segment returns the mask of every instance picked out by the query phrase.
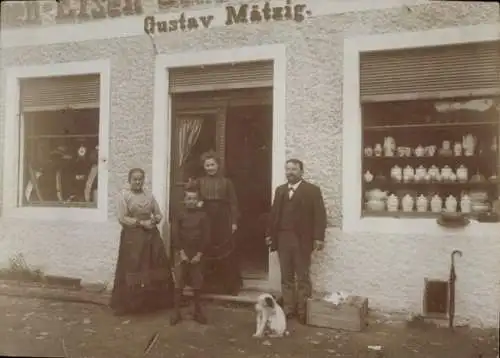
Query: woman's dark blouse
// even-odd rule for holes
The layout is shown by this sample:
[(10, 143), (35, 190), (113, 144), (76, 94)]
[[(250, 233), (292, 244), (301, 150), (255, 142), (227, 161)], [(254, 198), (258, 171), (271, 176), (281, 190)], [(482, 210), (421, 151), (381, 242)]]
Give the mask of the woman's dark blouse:
[(230, 207), (232, 224), (236, 224), (239, 218), (239, 214), (238, 203), (234, 186), (231, 180), (222, 176), (217, 175), (213, 176), (206, 175), (198, 179), (198, 186), (200, 191), (201, 197), (203, 201), (220, 200), (227, 202)]

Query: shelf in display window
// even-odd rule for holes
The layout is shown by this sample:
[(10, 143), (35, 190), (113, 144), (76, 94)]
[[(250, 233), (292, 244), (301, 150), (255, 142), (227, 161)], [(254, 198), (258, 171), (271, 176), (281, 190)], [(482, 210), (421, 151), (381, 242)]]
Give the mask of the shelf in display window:
[(368, 161), (395, 161), (399, 162), (410, 161), (415, 162), (413, 161), (432, 162), (434, 161), (439, 162), (445, 162), (450, 163), (459, 164), (459, 161), (471, 161), (473, 162), (479, 160), (492, 160), (492, 158), (496, 153), (495, 151), (491, 151), (491, 154), (484, 154), (469, 156), (461, 155), (463, 156), (442, 156), (438, 155), (430, 156), (364, 156), (363, 158)]
[(362, 129), (365, 131), (382, 131), (405, 130), (413, 130), (417, 129), (422, 130), (436, 130), (437, 128), (454, 127), (461, 127), (488, 126), (496, 126), (499, 124), (498, 121), (485, 121), (463, 122), (447, 122), (429, 123), (408, 124), (396, 125), (376, 125), (366, 126)]
[(367, 188), (373, 188), (390, 186), (396, 188), (418, 186), (416, 187), (435, 186), (449, 186), (469, 188), (479, 187), (492, 186), (500, 184), (499, 178), (494, 180), (489, 180), (477, 182), (473, 181), (462, 182), (456, 181), (429, 181), (431, 182), (423, 181), (418, 181), (398, 182), (390, 180), (376, 180), (369, 182), (364, 183)]
[[(440, 216), (442, 213), (437, 213), (430, 211), (422, 212), (418, 212), (415, 210), (410, 212), (398, 211), (394, 212), (384, 211), (373, 211), (364, 209), (363, 212), (363, 216), (370, 217), (374, 217), (397, 218), (412, 218), (423, 219), (427, 218), (434, 219)], [(473, 218), (477, 216), (477, 214), (472, 213), (462, 214), (467, 217)], [(456, 213), (460, 213), (459, 211)]]

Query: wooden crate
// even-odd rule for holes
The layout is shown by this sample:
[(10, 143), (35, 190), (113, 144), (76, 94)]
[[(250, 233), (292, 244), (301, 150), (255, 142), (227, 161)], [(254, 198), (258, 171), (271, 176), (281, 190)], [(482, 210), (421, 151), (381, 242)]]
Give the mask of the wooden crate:
[(307, 308), (307, 324), (313, 326), (351, 331), (361, 331), (366, 326), (368, 310), (368, 299), (360, 296), (350, 296), (345, 302), (337, 306), (320, 298), (312, 298), (308, 299)]

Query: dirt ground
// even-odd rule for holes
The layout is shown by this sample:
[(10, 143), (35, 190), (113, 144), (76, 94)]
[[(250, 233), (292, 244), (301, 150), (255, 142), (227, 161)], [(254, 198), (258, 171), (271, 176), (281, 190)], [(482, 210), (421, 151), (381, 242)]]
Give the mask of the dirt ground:
[[(493, 358), (497, 356), (495, 331), (459, 329), (453, 333), (446, 329), (430, 328), (413, 328), (382, 325), (372, 326), (362, 333), (351, 333), (306, 327), (292, 323), (289, 328), (291, 332), (290, 336), (282, 339), (255, 339), (251, 337), (254, 329), (254, 317), (250, 309), (209, 304), (205, 306), (210, 323), (204, 327), (187, 320), (177, 327), (170, 327), (168, 323), (168, 312), (161, 312), (154, 315), (135, 317), (114, 317), (107, 308), (100, 306), (34, 299), (0, 296), (0, 354), (13, 356), (64, 357), (142, 357), (150, 339), (157, 333), (157, 339), (148, 353), (148, 357), (218, 358), (257, 357), (281, 358), (332, 357), (385, 357), (410, 358), (414, 357), (457, 358)], [(381, 351), (373, 351), (367, 346), (381, 346)]]

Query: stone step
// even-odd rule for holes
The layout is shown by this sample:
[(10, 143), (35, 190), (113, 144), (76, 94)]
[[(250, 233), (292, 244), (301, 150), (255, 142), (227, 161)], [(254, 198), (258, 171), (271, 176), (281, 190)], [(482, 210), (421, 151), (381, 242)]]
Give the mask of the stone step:
[[(218, 294), (203, 294), (202, 298), (206, 300), (211, 301), (223, 303), (231, 303), (248, 306), (254, 305), (256, 301), (258, 296), (263, 293), (263, 291), (252, 289), (242, 289), (237, 296), (232, 295)], [(184, 292), (185, 295), (189, 296), (193, 295), (191, 289), (186, 288)]]
[[(40, 284), (0, 281), (0, 294), (9, 296), (28, 297), (63, 301), (67, 301), (85, 303), (91, 303), (101, 305), (108, 305), (110, 297), (110, 290), (100, 288), (94, 290), (85, 288), (86, 286), (79, 290), (70, 290), (65, 288), (41, 285)], [(220, 294), (203, 294), (202, 298), (209, 301), (232, 304), (231, 303), (247, 306), (255, 304), (257, 297), (264, 291), (252, 287), (241, 290), (237, 296)], [(188, 286), (184, 292), (186, 296), (192, 296), (192, 291)]]

